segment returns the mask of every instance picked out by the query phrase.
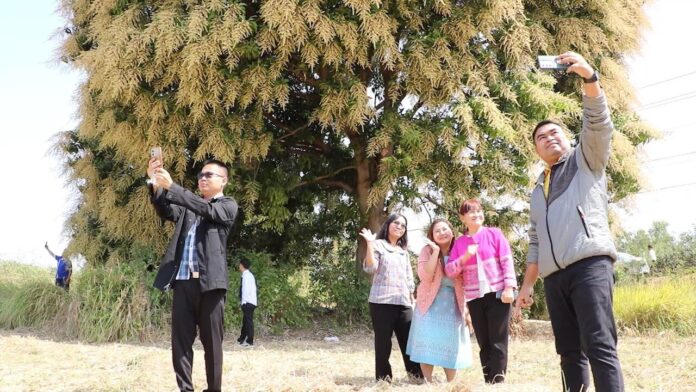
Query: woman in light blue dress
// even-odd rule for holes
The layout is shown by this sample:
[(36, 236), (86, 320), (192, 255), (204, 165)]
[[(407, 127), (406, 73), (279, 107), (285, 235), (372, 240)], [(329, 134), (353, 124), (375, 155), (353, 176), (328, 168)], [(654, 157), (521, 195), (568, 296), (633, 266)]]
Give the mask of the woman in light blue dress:
[(426, 243), (419, 256), (418, 275), (421, 281), (417, 289), (417, 301), (413, 316), (406, 352), (413, 361), (420, 363), (424, 378), (430, 383), (434, 366), (440, 366), (444, 368), (448, 382), (455, 378), (457, 370), (472, 366), (472, 351), (469, 330), (467, 326), (467, 311), (461, 278), (449, 279), (443, 272), (453, 240), (454, 234), (451, 224), (446, 219), (436, 219), (429, 228)]

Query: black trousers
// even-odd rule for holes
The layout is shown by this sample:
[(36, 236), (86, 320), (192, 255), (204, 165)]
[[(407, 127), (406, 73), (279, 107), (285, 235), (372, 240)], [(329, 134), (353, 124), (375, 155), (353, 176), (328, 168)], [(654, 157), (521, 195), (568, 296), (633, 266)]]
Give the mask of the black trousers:
[(503, 303), (496, 295), (495, 291), (486, 294), (482, 297), (469, 301), (468, 306), (474, 331), (480, 350), (479, 355), (484, 377), (485, 383), (498, 383), (504, 381), (507, 368), (508, 352), (509, 325), (511, 313), (511, 305)]
[(392, 370), (389, 361), (392, 348), (392, 336), (395, 332), (400, 349), (405, 367), (408, 374), (417, 378), (422, 378), (422, 372), (420, 368), (420, 364), (410, 360), (410, 357), (406, 354), (406, 350), (413, 312), (411, 307), (399, 305), (368, 303), (374, 332), (375, 362), (375, 376), (377, 380), (385, 380), (390, 381), (393, 377)]
[(240, 306), (243, 313), (242, 325), (241, 329), (240, 336), (237, 341), (241, 344), (246, 340), (247, 343), (252, 344), (254, 343), (254, 325), (253, 316), (256, 306), (250, 303), (246, 303)]
[(197, 326), (200, 333), (200, 339), (204, 349), (204, 356), (208, 391), (221, 391), (223, 356), (222, 344), (224, 332), (223, 323), (226, 290), (220, 289), (201, 293), (199, 279), (191, 279), (183, 281), (176, 281), (174, 288), (172, 311), (172, 358), (178, 386), (181, 391), (194, 391), (191, 374), (192, 374), (193, 353), (193, 344), (197, 334)]
[(544, 288), (550, 317), (555, 338), (556, 350), (560, 356), (564, 392), (584, 392), (590, 387), (588, 361), (592, 371), (596, 392), (624, 392), (623, 378), (617, 352), (617, 336), (615, 322), (613, 315), (613, 262), (608, 256), (599, 256), (585, 259), (572, 264), (567, 268), (554, 273), (544, 279)]

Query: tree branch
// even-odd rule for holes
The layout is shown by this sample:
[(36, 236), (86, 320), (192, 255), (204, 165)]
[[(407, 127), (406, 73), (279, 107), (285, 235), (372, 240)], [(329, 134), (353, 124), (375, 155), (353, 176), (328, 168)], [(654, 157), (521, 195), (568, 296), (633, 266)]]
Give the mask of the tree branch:
[(350, 185), (346, 183), (341, 181), (329, 180), (320, 180), (322, 181), (317, 181), (318, 184), (337, 187), (344, 189), (347, 193), (352, 194), (353, 194), (354, 190)]
[(335, 176), (340, 173), (347, 170), (353, 170), (357, 168), (351, 165), (339, 169), (330, 174), (322, 176), (316, 177), (313, 179), (301, 182), (295, 186), (295, 188), (306, 185), (313, 184), (319, 184), (338, 187), (343, 189), (352, 194), (354, 190), (352, 186), (342, 181), (336, 180), (330, 180)]
[(439, 202), (433, 199), (430, 195), (426, 194), (421, 194), (420, 196), (421, 198), (425, 198), (427, 200), (431, 203), (444, 210), (445, 211), (451, 212), (458, 213), (458, 211), (453, 211), (444, 206)]
[(308, 77), (304, 71), (298, 69), (294, 69), (291, 73), (293, 77), (297, 79), (301, 82), (310, 86), (317, 88), (319, 87), (319, 81), (315, 79)]

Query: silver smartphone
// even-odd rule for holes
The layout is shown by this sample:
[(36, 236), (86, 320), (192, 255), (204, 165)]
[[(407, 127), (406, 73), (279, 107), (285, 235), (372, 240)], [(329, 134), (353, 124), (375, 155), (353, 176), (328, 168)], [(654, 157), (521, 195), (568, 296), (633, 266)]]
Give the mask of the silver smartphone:
[[(158, 159), (161, 165), (163, 161), (162, 155), (162, 151), (161, 147), (157, 146), (156, 147), (152, 147), (150, 150), (150, 157)], [(148, 183), (153, 184), (155, 183), (155, 179), (156, 178), (152, 177), (148, 180)]]
[(161, 147), (152, 147), (150, 150), (150, 154), (151, 158), (157, 158), (161, 163), (162, 161), (162, 151)]
[(564, 70), (568, 68), (570, 64), (562, 64), (558, 62), (558, 56), (542, 55), (538, 57), (538, 64), (540, 69), (545, 70)]

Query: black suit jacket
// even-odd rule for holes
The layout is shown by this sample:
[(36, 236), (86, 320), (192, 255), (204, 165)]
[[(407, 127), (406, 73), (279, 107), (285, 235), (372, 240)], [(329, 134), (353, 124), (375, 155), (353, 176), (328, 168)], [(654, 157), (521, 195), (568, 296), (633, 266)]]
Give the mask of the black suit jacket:
[(172, 184), (169, 190), (160, 189), (156, 192), (150, 187), (151, 201), (158, 215), (162, 218), (175, 223), (175, 230), (164, 255), (161, 260), (160, 267), (153, 286), (164, 291), (172, 288), (175, 283), (175, 278), (182, 256), (186, 236), (198, 215), (202, 218), (196, 229), (195, 242), (196, 253), (199, 265), (201, 292), (219, 289), (228, 289), (228, 273), (226, 257), (228, 236), (233, 226), (238, 210), (237, 202), (231, 197), (221, 197), (208, 201), (176, 184)]

